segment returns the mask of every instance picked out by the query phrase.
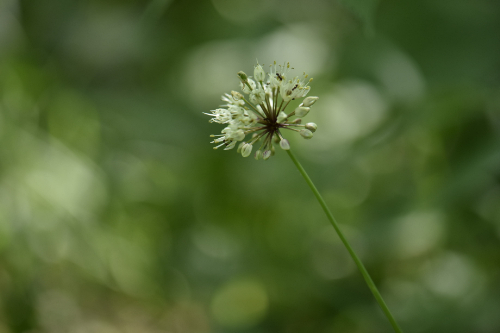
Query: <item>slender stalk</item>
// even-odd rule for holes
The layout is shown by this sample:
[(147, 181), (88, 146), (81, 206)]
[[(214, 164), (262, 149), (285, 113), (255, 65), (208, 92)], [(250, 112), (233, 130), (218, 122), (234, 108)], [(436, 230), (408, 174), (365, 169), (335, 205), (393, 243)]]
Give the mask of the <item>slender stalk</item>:
[(286, 151), (299, 171), (313, 192), (335, 230), (357, 266), (365, 280), (365, 281), (378, 303), (384, 313), (391, 324), (395, 332), (402, 333), (401, 329), (394, 318), (369, 274), (361, 261), (358, 257), (341, 231), (335, 219), (330, 211), (321, 195), (304, 169), (290, 150)]
[[(244, 98), (243, 97), (243, 101), (248, 105), (254, 110), (256, 114), (264, 118), (268, 118), (270, 117), (266, 114), (264, 115), (259, 112), (253, 105)], [(262, 111), (265, 113), (265, 110)]]

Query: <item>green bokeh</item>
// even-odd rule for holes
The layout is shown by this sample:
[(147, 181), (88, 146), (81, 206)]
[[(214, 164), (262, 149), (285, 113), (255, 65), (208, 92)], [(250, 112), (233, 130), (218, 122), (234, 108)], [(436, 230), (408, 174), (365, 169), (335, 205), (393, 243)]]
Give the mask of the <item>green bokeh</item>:
[(300, 1), (270, 0), (36, 1), (0, 0), (0, 333), (118, 332), (215, 333), (390, 333), (389, 325), (303, 179), (282, 150), (267, 162), (242, 157), (233, 151), (213, 150), (209, 136), (223, 129), (202, 114), (220, 105), (220, 94), (239, 89), (237, 71), (253, 72), (253, 64), (290, 61), (298, 75), (305, 71), (314, 77), (310, 94), (321, 97), (306, 118), (319, 124), (312, 141), (289, 135), (287, 139), (329, 205), (405, 332), (495, 333), (500, 331), (500, 38), (499, 1), (322, 0)]

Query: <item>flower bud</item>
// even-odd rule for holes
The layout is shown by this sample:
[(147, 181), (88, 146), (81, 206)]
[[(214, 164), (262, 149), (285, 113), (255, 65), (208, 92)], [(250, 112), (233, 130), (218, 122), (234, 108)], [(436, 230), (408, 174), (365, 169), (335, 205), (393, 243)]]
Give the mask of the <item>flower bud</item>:
[(264, 81), (265, 77), (266, 77), (266, 73), (265, 72), (260, 64), (259, 64), (255, 67), (254, 72), (254, 76), (255, 80), (260, 81)]
[(241, 142), (238, 147), (237, 149), (237, 153), (241, 153), (242, 147), (246, 144), (245, 142)]
[(262, 152), (260, 149), (256, 151), (255, 154), (255, 159), (258, 160), (262, 157)]
[(314, 123), (310, 122), (311, 123), (307, 123), (305, 126), (305, 128), (309, 130), (314, 133), (317, 129), (317, 125)]
[(280, 110), (279, 116), (278, 114), (277, 121), (278, 123), (282, 123), (283, 121), (287, 119), (287, 114), (285, 112), (281, 111)]
[(241, 153), (243, 157), (248, 157), (251, 153), (253, 146), (251, 144), (245, 143), (242, 148)]
[(313, 133), (309, 130), (307, 129), (303, 129), (299, 131), (300, 135), (304, 138), (307, 139), (311, 139), (313, 137)]
[(297, 118), (291, 122), (294, 124), (301, 124), (302, 120), (301, 118)]
[(295, 109), (295, 115), (298, 117), (303, 117), (305, 116), (309, 113), (310, 109), (309, 107), (300, 106)]
[(243, 82), (247, 81), (248, 77), (243, 71), (238, 72), (237, 74), (239, 77)]
[(290, 149), (290, 145), (288, 140), (286, 139), (282, 139), (280, 142), (280, 147), (284, 150), (288, 150)]
[(271, 146), (271, 156), (274, 156), (275, 154), (275, 150), (274, 146)]
[(265, 150), (263, 154), (263, 160), (265, 160), (269, 159), (271, 155), (271, 151), (269, 150)]
[(313, 104), (320, 98), (315, 96), (312, 96), (305, 98), (302, 103), (303, 106), (305, 107), (309, 107), (313, 105)]

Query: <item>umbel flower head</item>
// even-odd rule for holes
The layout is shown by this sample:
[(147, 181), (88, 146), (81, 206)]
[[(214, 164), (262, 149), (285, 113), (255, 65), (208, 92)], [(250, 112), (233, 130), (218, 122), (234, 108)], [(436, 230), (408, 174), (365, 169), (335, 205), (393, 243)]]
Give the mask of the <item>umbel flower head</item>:
[[(211, 122), (227, 125), (219, 135), (210, 135), (215, 138), (211, 143), (216, 143), (215, 149), (222, 147), (226, 150), (232, 149), (240, 142), (237, 151), (241, 153), (243, 157), (247, 157), (251, 154), (254, 145), (260, 143), (260, 147), (255, 151), (255, 158), (266, 160), (275, 153), (274, 144), (278, 144), (284, 150), (290, 149), (290, 144), (282, 135), (282, 130), (289, 130), (297, 132), (305, 139), (311, 139), (318, 126), (314, 123), (302, 124), (302, 118), (308, 114), (312, 105), (317, 101), (318, 97), (306, 97), (310, 89), (309, 83), (313, 80), (304, 73), (302, 77), (293, 77), (289, 76), (290, 67), (289, 63), (282, 66), (275, 63), (270, 66), (270, 71), (266, 74), (260, 63), (255, 66), (253, 79), (241, 71), (237, 73), (240, 80), (240, 87), (243, 93), (234, 91), (221, 97), (226, 104), (206, 114), (212, 117)], [(291, 100), (296, 100), (304, 98), (301, 104), (288, 114), (286, 110)], [(249, 141), (244, 141), (247, 135), (251, 135)]]

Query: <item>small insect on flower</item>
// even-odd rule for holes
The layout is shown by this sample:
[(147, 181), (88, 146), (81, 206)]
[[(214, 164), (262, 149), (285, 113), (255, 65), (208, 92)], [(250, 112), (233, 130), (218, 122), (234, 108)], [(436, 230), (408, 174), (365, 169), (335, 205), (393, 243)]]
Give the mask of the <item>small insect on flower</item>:
[[(301, 118), (308, 114), (312, 105), (317, 101), (318, 97), (309, 97), (305, 98), (299, 106), (289, 113), (285, 112), (290, 101), (303, 98), (307, 95), (310, 89), (309, 84), (312, 80), (304, 73), (302, 78), (297, 76), (291, 79), (287, 79), (290, 71), (290, 64), (278, 65), (274, 62), (267, 75), (260, 64), (254, 67), (254, 80), (241, 71), (236, 74), (240, 80), (240, 87), (244, 94), (248, 95), (248, 99), (242, 94), (235, 91), (222, 96), (222, 101), (226, 103), (221, 107), (204, 114), (211, 116), (210, 122), (227, 125), (219, 135), (211, 135), (214, 139), (211, 143), (217, 144), (214, 149), (222, 147), (226, 150), (234, 149), (238, 141), (242, 141), (237, 150), (242, 156), (246, 157), (250, 155), (254, 145), (261, 141), (260, 147), (255, 154), (255, 158), (266, 160), (273, 155), (275, 150), (273, 143), (279, 143), (280, 147), (285, 150), (290, 149), (290, 144), (282, 135), (281, 130), (289, 130), (297, 132), (306, 139), (310, 139), (318, 126), (313, 123), (301, 124)], [(247, 134), (253, 134), (248, 142), (244, 141)], [(299, 117), (292, 120), (291, 117)]]

